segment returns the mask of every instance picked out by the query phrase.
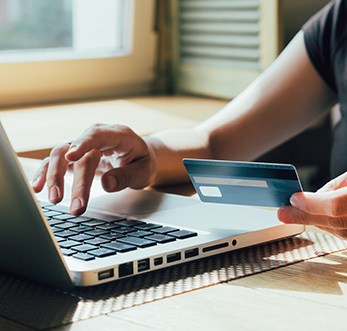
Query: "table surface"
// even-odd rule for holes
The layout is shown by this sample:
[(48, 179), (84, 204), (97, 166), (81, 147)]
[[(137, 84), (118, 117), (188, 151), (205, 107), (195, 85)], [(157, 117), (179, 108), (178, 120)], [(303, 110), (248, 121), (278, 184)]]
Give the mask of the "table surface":
[[(88, 330), (157, 330), (268, 330), (347, 330), (347, 251), (336, 253), (276, 269), (218, 285), (205, 288), (127, 309), (54, 329), (67, 331)], [(32, 329), (0, 317), (0, 330), (12, 330), (27, 331)], [(31, 171), (37, 164), (37, 160), (24, 160), (25, 167)], [(186, 123), (191, 123), (192, 119), (188, 119)]]

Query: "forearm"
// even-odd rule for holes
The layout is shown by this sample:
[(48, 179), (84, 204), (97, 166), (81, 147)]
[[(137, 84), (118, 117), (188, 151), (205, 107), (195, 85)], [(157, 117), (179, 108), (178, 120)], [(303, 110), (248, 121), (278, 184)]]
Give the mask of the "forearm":
[(175, 129), (162, 131), (145, 138), (146, 141), (153, 152), (154, 158), (155, 175), (151, 185), (160, 185), (178, 183), (183, 183), (189, 180), (182, 162), (182, 158), (211, 158), (210, 146), (208, 139), (208, 133), (194, 128), (187, 128), (182, 129)]
[(208, 132), (212, 157), (218, 159), (252, 160), (310, 126), (321, 117), (325, 115), (336, 102), (336, 95), (325, 83), (318, 74), (311, 63), (306, 51), (302, 32), (300, 32), (287, 48), (271, 66), (251, 85), (221, 111), (200, 125), (198, 129)]

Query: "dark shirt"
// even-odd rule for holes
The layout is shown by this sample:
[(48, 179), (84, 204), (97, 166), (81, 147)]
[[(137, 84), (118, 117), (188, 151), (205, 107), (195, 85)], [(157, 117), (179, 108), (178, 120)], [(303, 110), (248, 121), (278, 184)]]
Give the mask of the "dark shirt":
[(308, 21), (303, 27), (305, 44), (309, 56), (312, 63), (319, 74), (331, 89), (336, 91), (340, 105), (342, 118), (338, 125), (335, 127), (333, 135), (333, 143), (331, 159), (331, 173), (334, 178), (342, 173), (347, 171), (347, 0), (337, 0), (330, 3)]

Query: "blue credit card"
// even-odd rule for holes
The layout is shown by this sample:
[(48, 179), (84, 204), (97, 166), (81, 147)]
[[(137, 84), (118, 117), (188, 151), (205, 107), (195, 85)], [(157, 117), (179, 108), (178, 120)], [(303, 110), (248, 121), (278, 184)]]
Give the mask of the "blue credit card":
[(256, 206), (279, 207), (290, 204), (289, 200), (292, 194), (303, 190), (296, 170), (294, 166), (289, 164), (282, 164), (251, 162), (227, 161), (192, 159), (184, 159), (183, 162), (191, 180), (201, 200), (205, 202)]

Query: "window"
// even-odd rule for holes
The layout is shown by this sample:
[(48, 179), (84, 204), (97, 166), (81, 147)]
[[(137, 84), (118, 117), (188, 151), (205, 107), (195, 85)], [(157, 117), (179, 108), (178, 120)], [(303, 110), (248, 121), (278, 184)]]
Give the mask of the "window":
[(154, 0), (52, 0), (48, 1), (36, 0), (0, 0), (0, 106), (63, 100), (114, 96), (132, 93), (140, 93), (148, 90), (154, 77), (155, 44), (156, 38), (153, 28), (154, 14)]
[(129, 3), (124, 0), (52, 0), (48, 1), (32, 0), (0, 0), (1, 15), (0, 20), (0, 61), (7, 62), (38, 60), (50, 60), (55, 59), (115, 56), (128, 53), (131, 39), (130, 26), (125, 23), (125, 19)]

